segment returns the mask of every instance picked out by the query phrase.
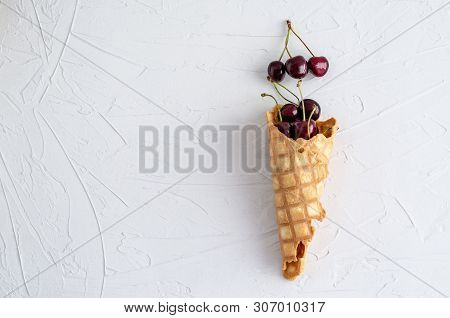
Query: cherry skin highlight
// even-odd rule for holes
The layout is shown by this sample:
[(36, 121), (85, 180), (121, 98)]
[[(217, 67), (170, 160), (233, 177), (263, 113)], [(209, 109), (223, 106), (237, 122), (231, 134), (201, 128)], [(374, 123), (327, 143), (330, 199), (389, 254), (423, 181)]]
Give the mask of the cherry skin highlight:
[(289, 59), (285, 62), (286, 72), (293, 78), (297, 79), (301, 79), (305, 77), (308, 72), (308, 64), (306, 60), (303, 56), (296, 56)]
[(285, 66), (281, 61), (272, 61), (268, 66), (268, 75), (271, 80), (277, 82), (279, 82), (283, 80), (285, 76), (286, 71)]
[(297, 117), (302, 120), (303, 118), (302, 106), (304, 103), (305, 109), (305, 116), (307, 120), (311, 115), (311, 119), (315, 121), (319, 119), (321, 113), (321, 109), (319, 104), (315, 101), (311, 99), (305, 99), (304, 98), (303, 103), (300, 103), (300, 107), (298, 111)]
[(311, 72), (314, 76), (319, 77), (320, 77), (324, 76), (327, 72), (329, 67), (329, 63), (327, 59), (325, 57), (321, 56), (320, 57), (314, 56), (309, 59), (308, 63), (308, 67)]
[(283, 121), (292, 122), (297, 118), (298, 114), (298, 108), (296, 105), (289, 103), (290, 104), (286, 104), (280, 109), (282, 119)]

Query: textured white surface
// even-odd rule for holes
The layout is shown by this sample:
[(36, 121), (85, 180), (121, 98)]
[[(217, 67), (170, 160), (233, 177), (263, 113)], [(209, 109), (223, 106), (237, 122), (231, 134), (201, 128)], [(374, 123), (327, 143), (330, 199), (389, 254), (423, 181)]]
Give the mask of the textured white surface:
[[(450, 295), (450, 60), (450, 6), (444, 1), (258, 1), (198, 1), (94, 0), (88, 1), (0, 0), (0, 292), (15, 297), (218, 296), (435, 297)], [(181, 124), (154, 104), (155, 103), (197, 129), (203, 125), (262, 123), (270, 102), (260, 100), (259, 93), (270, 90), (265, 79), (266, 64), (281, 53), (285, 18), (290, 18), (313, 49), (328, 57), (332, 66), (326, 77), (305, 82), (305, 93), (321, 103), (324, 117), (336, 116), (342, 128), (337, 138), (323, 201), (331, 220), (321, 223), (308, 254), (307, 271), (296, 283), (282, 279), (270, 181), (259, 174), (194, 173), (141, 208), (142, 204), (185, 176), (178, 173), (140, 174), (138, 170), (138, 125)], [(136, 212), (88, 244), (83, 243), (132, 211)]]

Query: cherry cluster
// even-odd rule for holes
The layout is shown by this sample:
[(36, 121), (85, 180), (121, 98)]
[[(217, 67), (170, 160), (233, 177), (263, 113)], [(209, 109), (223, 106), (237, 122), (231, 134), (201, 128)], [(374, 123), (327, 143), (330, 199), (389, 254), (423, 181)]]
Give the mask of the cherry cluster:
[[(301, 138), (308, 140), (319, 133), (316, 123), (321, 113), (320, 105), (315, 101), (311, 99), (303, 99), (301, 88), (302, 80), (310, 71), (315, 77), (322, 77), (327, 73), (329, 66), (328, 60), (322, 56), (315, 56), (309, 48), (292, 27), (291, 23), (288, 19), (287, 24), (288, 28), (284, 48), (279, 60), (271, 62), (268, 67), (268, 75), (267, 79), (271, 82), (278, 94), (288, 103), (279, 108), (278, 115), (278, 121), (276, 124), (280, 132), (295, 140)], [(288, 47), (289, 40), (291, 33), (295, 35), (307, 49), (312, 56), (308, 61), (302, 55), (292, 56)], [(285, 86), (280, 83), (284, 80), (286, 73), (291, 77), (298, 80), (297, 85), (301, 99)], [(281, 93), (279, 87), (296, 98), (294, 102)], [(271, 95), (264, 93), (260, 95), (264, 97), (268, 96), (274, 99), (276, 104), (279, 105), (276, 99)], [(285, 53), (289, 56), (285, 63), (281, 62)]]

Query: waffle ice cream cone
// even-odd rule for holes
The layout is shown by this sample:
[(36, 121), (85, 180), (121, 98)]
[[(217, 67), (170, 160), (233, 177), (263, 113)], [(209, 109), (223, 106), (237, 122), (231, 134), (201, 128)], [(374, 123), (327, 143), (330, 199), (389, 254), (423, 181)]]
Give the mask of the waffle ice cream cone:
[(309, 140), (300, 139), (294, 140), (281, 133), (276, 126), (278, 109), (282, 106), (276, 105), (272, 111), (266, 113), (268, 126), (270, 159), (271, 164), (277, 223), (282, 256), (282, 271), (285, 278), (293, 280), (304, 270), (306, 250), (314, 234), (313, 220), (322, 220), (325, 216), (325, 211), (319, 200), (323, 191), (324, 181), (328, 174), (328, 163), (332, 149), (334, 137), (337, 130), (336, 120), (332, 118), (324, 122), (318, 121), (316, 123), (320, 133)]

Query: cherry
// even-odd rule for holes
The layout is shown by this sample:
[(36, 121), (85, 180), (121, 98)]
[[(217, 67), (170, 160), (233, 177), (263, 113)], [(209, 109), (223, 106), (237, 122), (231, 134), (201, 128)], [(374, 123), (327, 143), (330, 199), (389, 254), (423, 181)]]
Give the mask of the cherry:
[(301, 79), (305, 77), (308, 72), (308, 64), (306, 60), (303, 56), (296, 56), (290, 58), (285, 62), (286, 72), (292, 77), (296, 79)]
[[(305, 116), (306, 118), (310, 118), (315, 121), (319, 119), (321, 111), (320, 105), (315, 101), (311, 99), (304, 99), (302, 103), (299, 105), (304, 105), (305, 109)], [(302, 120), (302, 113), (300, 110), (298, 113), (298, 118)]]
[(285, 65), (280, 61), (272, 61), (268, 66), (268, 73), (269, 77), (272, 81), (279, 82), (283, 80), (285, 76), (286, 68), (285, 70)]
[(276, 124), (274, 125), (277, 127), (279, 131), (288, 137), (290, 137), (290, 133), (291, 123), (282, 121), (284, 122), (279, 122)]
[(292, 122), (295, 120), (298, 115), (298, 107), (295, 105), (291, 103), (287, 104), (286, 104), (280, 109), (282, 119), (283, 121)]
[[(299, 138), (300, 138), (307, 140), (318, 134), (318, 129), (316, 124), (314, 120), (307, 121), (303, 121), (299, 119), (298, 119), (291, 124), (291, 137), (295, 140)], [(308, 128), (309, 125), (309, 130)]]
[[(310, 120), (310, 138), (311, 138), (315, 136), (319, 133), (319, 129), (315, 121), (314, 120)], [(313, 127), (311, 130), (311, 126)]]
[(321, 56), (314, 56), (309, 59), (307, 64), (308, 64), (309, 69), (316, 77), (320, 77), (324, 76), (327, 72), (329, 67), (329, 63), (327, 59), (325, 57)]

